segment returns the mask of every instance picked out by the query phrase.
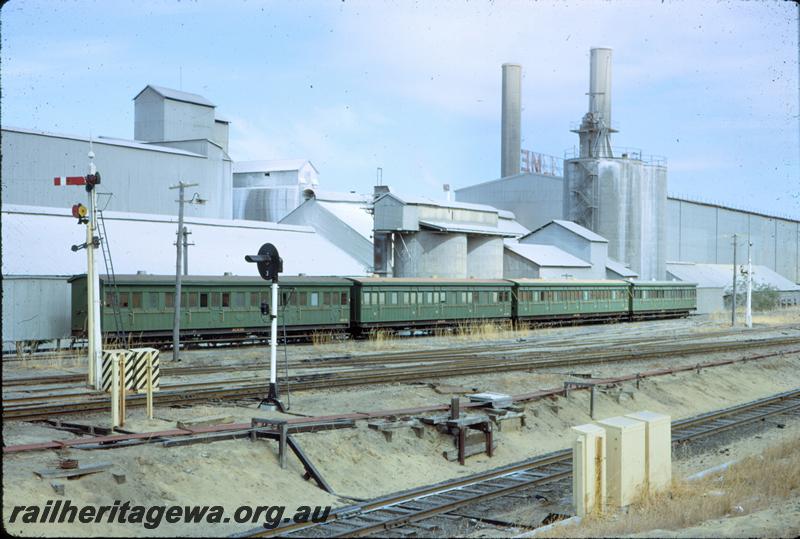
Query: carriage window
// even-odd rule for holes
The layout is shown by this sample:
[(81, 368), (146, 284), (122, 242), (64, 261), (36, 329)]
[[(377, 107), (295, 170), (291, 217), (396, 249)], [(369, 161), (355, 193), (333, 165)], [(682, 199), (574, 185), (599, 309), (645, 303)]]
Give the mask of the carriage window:
[(123, 293), (119, 293), (119, 303), (120, 307), (127, 308), (129, 305), (129, 293), (127, 292), (121, 292)]
[(132, 308), (139, 309), (143, 308), (142, 307), (142, 293), (140, 292), (135, 292), (131, 293), (131, 302)]
[(341, 305), (348, 305), (349, 300), (348, 293), (346, 292), (342, 292), (340, 297), (341, 299)]
[(319, 305), (319, 293), (317, 292), (311, 292), (310, 295), (310, 305), (315, 307)]
[(260, 308), (260, 303), (266, 303), (270, 304), (270, 293), (268, 292), (261, 292), (260, 295), (260, 301), (259, 306)]
[(259, 298), (259, 293), (257, 292), (250, 292), (250, 306), (257, 307), (260, 305)]
[(170, 308), (174, 308), (174, 292), (165, 292), (165, 307)]
[(308, 304), (308, 293), (306, 292), (300, 292), (296, 294), (297, 300), (297, 305), (304, 306)]
[(492, 303), (496, 304), (497, 302), (498, 304), (498, 293), (496, 292), (492, 292)]
[(159, 302), (158, 293), (154, 292), (149, 292), (147, 298), (148, 296), (147, 307), (149, 309), (157, 309), (159, 306)]
[(200, 297), (200, 307), (203, 308), (207, 308), (208, 306), (208, 294), (206, 293), (201, 293), (199, 297)]
[(366, 305), (370, 305), (370, 293), (366, 292), (364, 293), (363, 294), (363, 304)]
[(409, 304), (409, 293), (407, 292), (403, 292), (402, 296), (402, 300), (403, 304)]
[(222, 295), (222, 307), (230, 307), (230, 293), (228, 292), (223, 292)]
[(396, 305), (398, 302), (398, 293), (396, 292), (391, 292), (390, 298), (390, 302), (392, 305)]
[(104, 307), (111, 307), (113, 304), (113, 293), (109, 292), (106, 292), (105, 297)]
[(331, 293), (329, 292), (324, 292), (323, 295), (323, 305), (331, 305)]
[(188, 294), (188, 307), (195, 308), (198, 306), (198, 293), (194, 292)]
[(214, 307), (220, 307), (221, 303), (220, 293), (218, 292), (213, 292), (210, 294), (211, 298), (211, 306)]
[(410, 304), (416, 304), (417, 302), (417, 293), (415, 292), (411, 292), (410, 295)]

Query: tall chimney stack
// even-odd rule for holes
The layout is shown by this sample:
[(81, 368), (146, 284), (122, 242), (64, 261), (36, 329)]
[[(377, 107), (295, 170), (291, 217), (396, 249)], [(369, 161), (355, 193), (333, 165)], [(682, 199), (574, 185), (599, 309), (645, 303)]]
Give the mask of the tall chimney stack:
[(609, 48), (591, 48), (590, 73), (589, 110), (596, 118), (604, 123), (606, 127), (611, 128), (611, 62), (612, 50)]
[(502, 65), (502, 109), (501, 132), (501, 177), (513, 176), (520, 173), (521, 129), (521, 65), (507, 63)]
[(590, 53), (590, 75), (588, 112), (584, 116), (579, 128), (572, 131), (578, 133), (580, 142), (580, 158), (613, 157), (610, 134), (617, 132), (611, 126), (611, 64), (612, 50), (608, 48), (591, 48)]

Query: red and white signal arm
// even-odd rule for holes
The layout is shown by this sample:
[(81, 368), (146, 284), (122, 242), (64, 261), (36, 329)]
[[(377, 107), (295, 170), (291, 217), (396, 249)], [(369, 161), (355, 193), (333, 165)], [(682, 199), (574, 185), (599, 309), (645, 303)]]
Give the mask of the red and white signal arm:
[(86, 178), (82, 176), (71, 176), (67, 177), (54, 177), (54, 186), (75, 186), (86, 185)]

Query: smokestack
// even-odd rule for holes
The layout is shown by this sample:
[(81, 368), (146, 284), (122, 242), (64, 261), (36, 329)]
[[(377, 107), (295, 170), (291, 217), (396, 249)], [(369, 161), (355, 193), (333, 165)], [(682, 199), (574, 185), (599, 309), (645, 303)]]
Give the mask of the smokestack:
[(501, 131), (501, 177), (513, 176), (520, 173), (521, 129), (521, 64), (502, 64), (502, 108)]
[(611, 58), (612, 50), (608, 48), (591, 48), (590, 53), (590, 74), (589, 103), (588, 112), (584, 115), (579, 129), (572, 131), (578, 133), (580, 142), (580, 158), (613, 157), (610, 135), (616, 132), (611, 126)]
[(601, 121), (607, 128), (611, 128), (611, 60), (612, 50), (608, 48), (591, 48), (590, 73), (589, 112), (593, 114), (597, 120)]

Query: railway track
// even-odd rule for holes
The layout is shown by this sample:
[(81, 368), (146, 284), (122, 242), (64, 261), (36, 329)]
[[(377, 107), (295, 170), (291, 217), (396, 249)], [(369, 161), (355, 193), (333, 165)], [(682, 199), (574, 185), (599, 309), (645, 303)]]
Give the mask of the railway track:
[[(293, 375), (288, 378), (288, 386), (293, 391), (403, 382), (413, 382), (448, 377), (593, 364), (643, 360), (676, 355), (698, 355), (788, 346), (800, 342), (796, 336), (778, 338), (728, 342), (673, 344), (647, 347), (641, 346), (634, 350), (600, 353), (596, 350), (557, 355), (527, 354), (505, 355), (467, 355), (448, 359), (438, 356), (428, 364), (414, 358), (413, 364)], [(3, 399), (3, 420), (29, 420), (46, 418), (60, 415), (108, 410), (110, 405), (109, 396), (101, 393), (74, 393), (70, 394), (31, 394)], [(217, 400), (262, 398), (266, 391), (266, 384), (249, 378), (196, 382), (186, 384), (164, 385), (154, 396), (155, 405), (175, 405)], [(749, 358), (753, 359), (788, 354), (800, 354), (800, 348), (773, 352)], [(145, 395), (130, 395), (126, 406), (145, 406)]]
[[(288, 524), (275, 529), (255, 528), (235, 537), (353, 537), (380, 533), (447, 513), (465, 506), (566, 479), (572, 473), (571, 450), (562, 450), (507, 466), (450, 481), (398, 493), (338, 509), (332, 512), (326, 522), (317, 524)], [(800, 412), (800, 388), (777, 395), (686, 419), (672, 422), (672, 445), (684, 444), (696, 439), (714, 435), (780, 414)]]
[[(667, 344), (674, 344), (679, 341), (716, 339), (741, 334), (740, 330), (724, 330), (700, 335), (694, 333), (656, 337), (650, 335), (636, 336), (632, 338), (624, 338), (592, 339), (588, 345), (582, 336), (574, 339), (560, 339), (556, 342), (551, 343), (528, 340), (487, 345), (483, 344), (440, 349), (371, 353), (353, 355), (349, 354), (316, 358), (293, 359), (289, 363), (289, 368), (309, 370), (346, 367), (423, 362), (442, 360), (452, 361), (482, 354), (517, 353), (533, 346), (543, 347), (544, 352), (529, 352), (525, 357), (530, 358), (557, 353), (562, 350), (579, 350), (600, 349), (611, 346), (616, 348), (649, 346)], [(248, 363), (213, 365), (170, 367), (161, 367), (162, 376), (190, 376), (221, 373), (257, 371), (266, 369), (267, 365)], [(8, 389), (18, 386), (82, 383), (86, 376), (82, 374), (68, 374), (22, 377), (4, 377), (3, 388)], [(800, 343), (800, 332), (796, 339)]]

